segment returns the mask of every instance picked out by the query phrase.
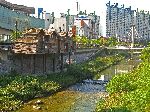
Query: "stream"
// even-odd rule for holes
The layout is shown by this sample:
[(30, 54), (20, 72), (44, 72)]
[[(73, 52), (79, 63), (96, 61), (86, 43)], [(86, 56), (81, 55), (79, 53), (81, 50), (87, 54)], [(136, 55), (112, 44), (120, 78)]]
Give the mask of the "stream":
[[(89, 79), (85, 80), (81, 83), (76, 83), (75, 85), (71, 86), (65, 90), (57, 93), (47, 98), (48, 97), (40, 99), (45, 102), (45, 103), (44, 107), (43, 105), (41, 110), (34, 110), (32, 107), (28, 112), (68, 112), (94, 112), (96, 105), (99, 100), (107, 95), (106, 88), (105, 89), (107, 82), (108, 82), (117, 74), (126, 73), (131, 71), (136, 66), (140, 63), (140, 60), (130, 60), (126, 59), (115, 65), (110, 67), (102, 71), (100, 75), (93, 78), (94, 79)], [(22, 112), (26, 112), (26, 108), (25, 110), (20, 111)], [(31, 105), (27, 105), (26, 107), (30, 106)]]

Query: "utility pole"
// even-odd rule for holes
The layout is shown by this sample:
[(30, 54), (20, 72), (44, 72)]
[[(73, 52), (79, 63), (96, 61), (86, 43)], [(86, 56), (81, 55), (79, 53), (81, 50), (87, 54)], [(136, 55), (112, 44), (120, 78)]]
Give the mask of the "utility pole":
[(133, 24), (131, 27), (131, 42), (132, 40), (131, 44), (131, 48), (135, 47), (134, 46), (134, 36), (135, 26)]
[(17, 38), (18, 34), (17, 36), (18, 31), (17, 33), (18, 27), (18, 23), (16, 19), (15, 27), (15, 31), (16, 29), (15, 34), (17, 40)]
[[(60, 49), (61, 45), (60, 47), (61, 41), (61, 37), (60, 36), (56, 38), (58, 38), (58, 52), (60, 59), (60, 69), (62, 72), (63, 68), (63, 54), (64, 53), (60, 52), (61, 47)], [(58, 32), (61, 32), (62, 31), (60, 26), (60, 31)]]
[(70, 12), (69, 14), (70, 9), (69, 8), (67, 12), (68, 12), (66, 19), (67, 21), (67, 34), (66, 34), (68, 41), (67, 39), (68, 43), (68, 53), (69, 65), (71, 64), (71, 53), (70, 42), (70, 38), (68, 34), (69, 32), (69, 20)]
[(77, 4), (77, 13), (78, 11), (78, 1), (76, 2)]
[(70, 37), (68, 35), (68, 31), (66, 35), (67, 36), (68, 46), (68, 54), (69, 66), (71, 63), (71, 54), (70, 41)]

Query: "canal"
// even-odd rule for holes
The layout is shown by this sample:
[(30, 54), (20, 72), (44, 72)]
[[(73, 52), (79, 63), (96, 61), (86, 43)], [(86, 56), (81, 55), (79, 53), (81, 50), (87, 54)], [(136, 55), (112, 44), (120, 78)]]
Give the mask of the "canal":
[(38, 99), (39, 100), (40, 100), (45, 103), (40, 105), (40, 109), (37, 109), (33, 108), (33, 102), (37, 101), (37, 98), (36, 100), (35, 100), (26, 104), (25, 105), (19, 112), (94, 112), (97, 103), (103, 96), (104, 98), (107, 94), (107, 91), (106, 93), (105, 88), (106, 84), (93, 83), (93, 80), (98, 82), (102, 80), (107, 82), (108, 81), (112, 79), (112, 77), (116, 75), (117, 74), (126, 73), (132, 70), (140, 63), (140, 60), (134, 60), (136, 59), (131, 60), (125, 59), (118, 64), (110, 67), (103, 71), (102, 71), (100, 75), (93, 78), (94, 79), (89, 79), (85, 80), (81, 83), (78, 83), (72, 86), (71, 86), (65, 90), (57, 93), (49, 97), (42, 98)]

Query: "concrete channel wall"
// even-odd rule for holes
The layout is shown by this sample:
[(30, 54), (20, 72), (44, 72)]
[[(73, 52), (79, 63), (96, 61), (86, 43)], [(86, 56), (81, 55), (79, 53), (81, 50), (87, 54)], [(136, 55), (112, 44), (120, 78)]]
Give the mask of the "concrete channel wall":
[[(12, 54), (14, 55), (2, 57), (5, 55), (0, 55), (1, 59), (5, 59), (5, 60), (1, 60), (0, 65), (0, 74), (12, 72), (10, 71), (14, 70), (19, 73), (26, 74), (42, 74), (49, 73), (57, 71), (61, 70), (59, 64), (60, 66), (59, 60), (60, 62), (58, 55), (54, 54), (56, 55), (49, 54), (45, 55), (41, 54), (29, 54), (31, 55), (17, 54), (18, 55)], [(97, 49), (88, 49), (86, 50), (78, 50), (74, 53), (71, 54), (70, 58), (74, 60), (76, 63), (80, 63), (84, 61), (89, 59), (92, 56), (99, 50)], [(69, 57), (68, 54), (63, 54), (63, 63), (66, 64), (66, 61), (68, 58)], [(5, 57), (9, 57), (10, 58), (7, 58)], [(7, 54), (6, 52), (5, 54)]]
[[(87, 60), (92, 56), (99, 50), (97, 49), (81, 49), (83, 50), (78, 50), (74, 53), (71, 55), (71, 59), (74, 59), (72, 60), (76, 62), (74, 63), (80, 63)], [(69, 54), (65, 54), (63, 59), (64, 61), (62, 62), (66, 63), (66, 59), (67, 61), (69, 57)]]

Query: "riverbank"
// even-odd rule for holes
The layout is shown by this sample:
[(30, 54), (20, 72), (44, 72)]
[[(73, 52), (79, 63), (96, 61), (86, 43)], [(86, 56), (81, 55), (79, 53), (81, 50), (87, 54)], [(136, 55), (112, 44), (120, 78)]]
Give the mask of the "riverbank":
[(128, 73), (125, 73), (114, 76), (110, 82), (107, 85), (106, 89), (109, 95), (104, 99), (100, 100), (97, 104), (96, 112), (149, 112), (150, 110), (150, 69), (150, 57), (149, 51), (150, 53), (150, 47), (143, 49), (141, 56), (138, 58), (142, 58), (140, 59), (140, 63), (138, 66)]
[(117, 62), (123, 59), (123, 56), (119, 55), (111, 55), (113, 56), (102, 57), (98, 57), (93, 60), (85, 62), (79, 65), (71, 65), (66, 72), (59, 73), (49, 74), (42, 76), (23, 75), (15, 74), (4, 75), (0, 76), (0, 101), (0, 111), (11, 111), (16, 110), (22, 106), (22, 104), (30, 100), (38, 97), (42, 97), (46, 95), (49, 95), (64, 88), (68, 87), (68, 86), (77, 83), (75, 82), (79, 82), (89, 77), (92, 77), (100, 73), (100, 71)]

